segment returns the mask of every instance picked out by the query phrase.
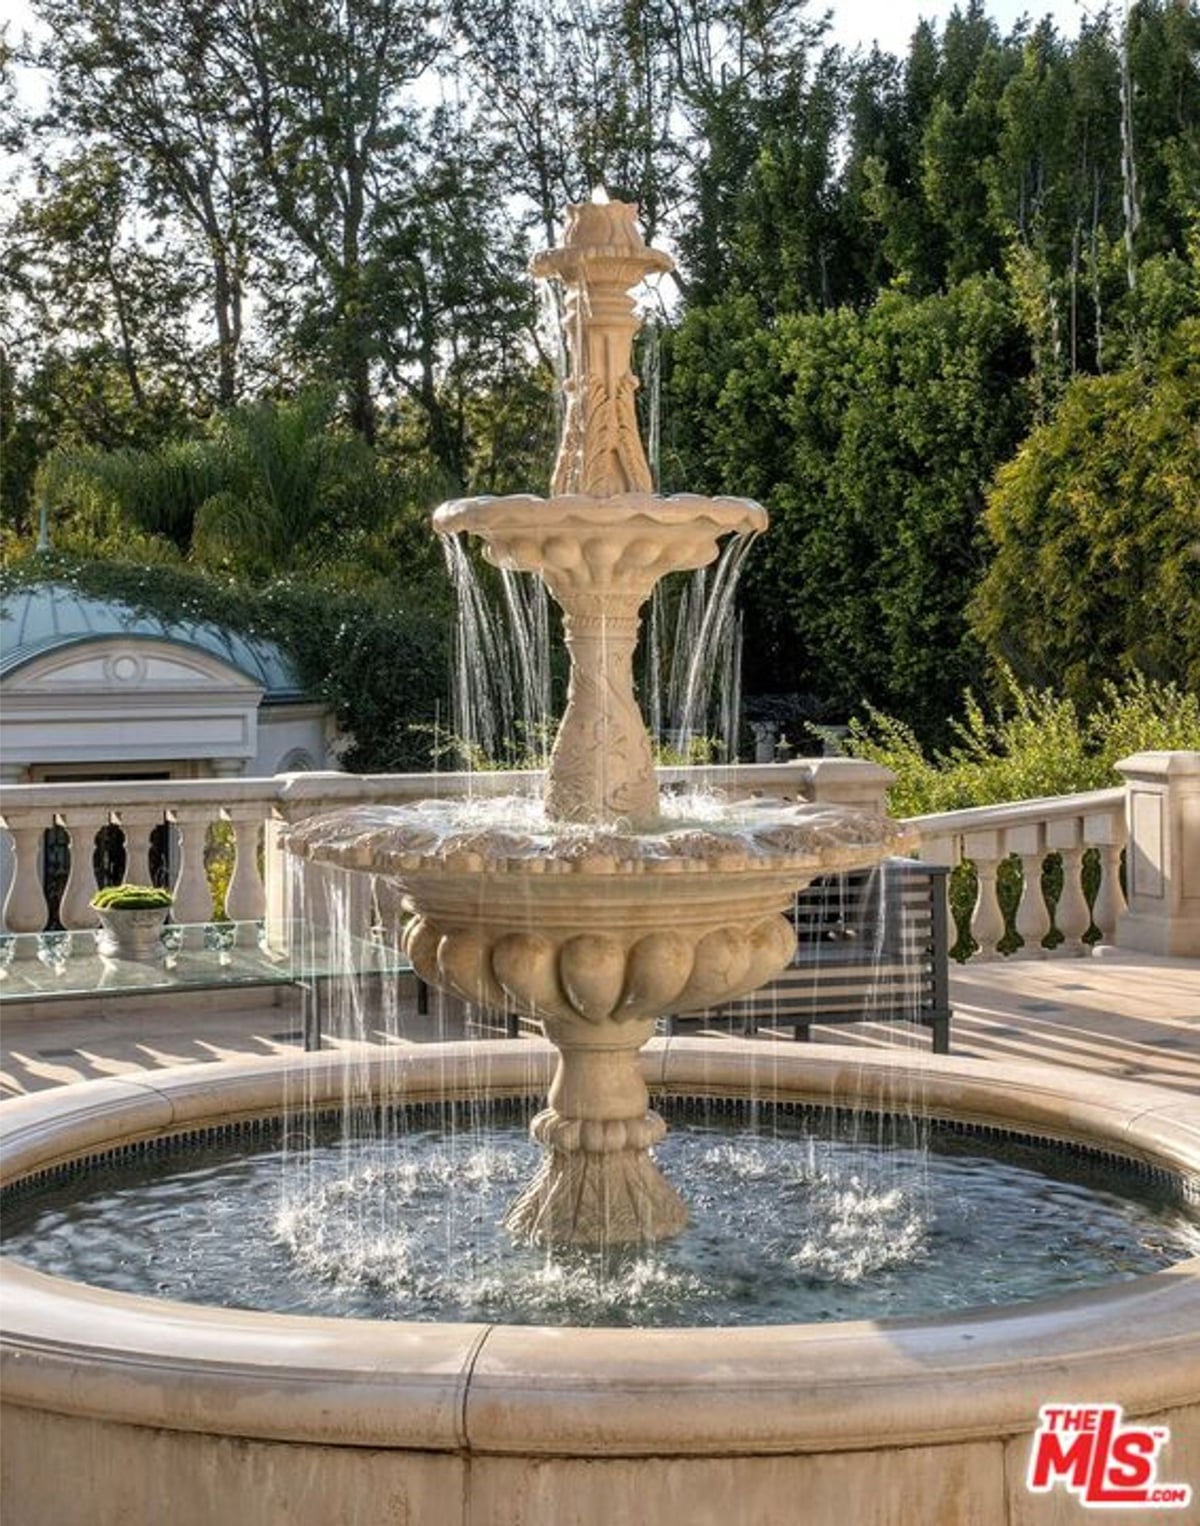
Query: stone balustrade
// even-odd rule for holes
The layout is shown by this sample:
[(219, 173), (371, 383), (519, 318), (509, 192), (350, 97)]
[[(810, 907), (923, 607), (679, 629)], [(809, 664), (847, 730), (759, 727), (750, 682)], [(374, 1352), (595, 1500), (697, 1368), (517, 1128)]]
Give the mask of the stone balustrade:
[[(946, 882), (959, 933), (958, 955), (984, 960), (1010, 955), (1026, 958), (1083, 954), (1091, 944), (1112, 942), (1125, 904), (1121, 883), (1121, 861), (1126, 842), (1126, 790), (1117, 788), (982, 807), (911, 818), (910, 823), (921, 835), (920, 857), (958, 872)], [(973, 879), (973, 903), (968, 890)]]
[[(1118, 765), (1128, 782), (1122, 787), (911, 818), (921, 837), (920, 857), (956, 870), (948, 890), (959, 933), (958, 956), (979, 959), (1079, 954), (1100, 942), (1167, 953), (1200, 954), (1200, 752), (1143, 753)], [(283, 920), (287, 911), (286, 875), (276, 841), (282, 824), (338, 805), (399, 803), (429, 798), (514, 793), (538, 787), (538, 775), (499, 772), (409, 775), (291, 774), (267, 778), (7, 785), (0, 802), (0, 884), (7, 885), (3, 924), (8, 933), (39, 933), (51, 923), (43, 881), (48, 830), (57, 829), (69, 842), (69, 868), (58, 906), (58, 922), (68, 930), (93, 927), (94, 849), (101, 828), (117, 828), (123, 836), (128, 881), (150, 879), (152, 858), (164, 866), (176, 895), (175, 920), (190, 925), (224, 916), (239, 923)], [(766, 796), (882, 808), (889, 772), (863, 760), (823, 758), (786, 763), (658, 770), (662, 788), (716, 787), (735, 797)], [(214, 906), (204, 853), (218, 845), (230, 870), (224, 906)], [(1126, 846), (1131, 871), (1129, 904), (1123, 887)]]

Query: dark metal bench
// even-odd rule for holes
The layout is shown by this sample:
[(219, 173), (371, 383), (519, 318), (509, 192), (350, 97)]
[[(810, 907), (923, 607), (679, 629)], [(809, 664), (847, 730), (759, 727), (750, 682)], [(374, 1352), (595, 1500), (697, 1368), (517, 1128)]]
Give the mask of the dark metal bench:
[(755, 1034), (761, 1026), (792, 1026), (796, 1040), (809, 1040), (812, 1027), (855, 1022), (908, 1021), (931, 1029), (933, 1051), (948, 1054), (950, 1014), (948, 976), (949, 942), (945, 867), (904, 859), (889, 859), (876, 870), (822, 878), (797, 895), (793, 914), (799, 943), (792, 963), (775, 979), (747, 997), (708, 1011), (664, 1018), (665, 1032), (673, 1035), (684, 1025), (737, 1024), (745, 1034)]

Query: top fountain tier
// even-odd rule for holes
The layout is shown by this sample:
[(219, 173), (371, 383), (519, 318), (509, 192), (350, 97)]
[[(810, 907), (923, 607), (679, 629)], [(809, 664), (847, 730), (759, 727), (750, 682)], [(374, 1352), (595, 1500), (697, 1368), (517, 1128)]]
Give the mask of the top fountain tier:
[(722, 536), (765, 530), (768, 516), (758, 504), (742, 499), (655, 495), (637, 424), (632, 344), (641, 321), (631, 289), (648, 274), (672, 269), (671, 257), (646, 245), (637, 226), (635, 205), (601, 199), (568, 208), (563, 246), (538, 254), (531, 264), (534, 274), (559, 280), (566, 289), (565, 329), (572, 373), (564, 385), (565, 415), (550, 499), (526, 495), (455, 500), (437, 509), (433, 525), (440, 534), (469, 532), (483, 539), (487, 558), (501, 568), (539, 574), (561, 607), (572, 667), (567, 704), (547, 773), (546, 808), (551, 820), (579, 823), (653, 823), (660, 813), (650, 742), (634, 694), (632, 663), (643, 603), (666, 572), (704, 567), (716, 557)]
[[(632, 291), (646, 275), (671, 271), (672, 257), (645, 244), (636, 222), (636, 205), (604, 199), (568, 207), (563, 245), (535, 255), (530, 268), (539, 277), (558, 280), (565, 288), (565, 335), (571, 370), (563, 388), (566, 406), (549, 501), (530, 495), (459, 500), (443, 505), (434, 515), (435, 528), (446, 534), (467, 530), (487, 540), (491, 559), (504, 567), (542, 572), (545, 563), (535, 542), (551, 520), (564, 519), (565, 537), (578, 542), (590, 518), (603, 538), (613, 541), (643, 538), (638, 555), (613, 555), (622, 565), (618, 579), (653, 566), (653, 576), (633, 578), (647, 591), (664, 571), (703, 565), (716, 555), (716, 540), (724, 534), (761, 532), (767, 525), (765, 510), (748, 499), (684, 495), (666, 500), (656, 497), (639, 431), (635, 403), (638, 381), (631, 364), (633, 340), (642, 322)], [(643, 541), (646, 533), (662, 533), (680, 549), (678, 561), (668, 561), (666, 549), (652, 556)], [(568, 560), (560, 534), (548, 567), (552, 575)], [(708, 552), (698, 560), (697, 540), (707, 539)], [(607, 567), (599, 577), (606, 585), (613, 581)], [(528, 523), (541, 528), (521, 535)]]
[(558, 279), (565, 288), (565, 333), (573, 370), (565, 386), (566, 409), (563, 434), (551, 484), (554, 495), (582, 493), (601, 496), (652, 491), (652, 479), (640, 439), (634, 402), (638, 381), (630, 366), (632, 342), (641, 322), (631, 291), (650, 273), (666, 273), (674, 267), (669, 254), (647, 247), (637, 226), (636, 205), (604, 199), (569, 207), (562, 246), (535, 255), (530, 268), (538, 277)]

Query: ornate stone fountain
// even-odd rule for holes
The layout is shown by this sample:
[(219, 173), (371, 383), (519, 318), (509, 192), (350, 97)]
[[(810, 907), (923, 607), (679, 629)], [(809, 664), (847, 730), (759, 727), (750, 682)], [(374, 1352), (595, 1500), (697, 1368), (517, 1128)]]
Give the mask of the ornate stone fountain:
[(420, 977), (477, 1005), (519, 1009), (540, 1019), (560, 1058), (546, 1108), (533, 1120), (532, 1135), (547, 1148), (542, 1169), (507, 1215), (513, 1232), (544, 1243), (614, 1243), (665, 1238), (683, 1229), (687, 1208), (648, 1154), (666, 1128), (650, 1102), (636, 1059), (660, 1015), (712, 1008), (759, 987), (788, 963), (796, 941), (786, 912), (796, 891), (819, 874), (873, 864), (901, 841), (896, 824), (862, 813), (814, 806), (730, 809), (726, 820), (689, 822), (662, 816), (648, 735), (635, 697), (632, 666), (642, 606), (664, 573), (708, 565), (724, 535), (760, 533), (768, 523), (763, 508), (745, 499), (655, 495), (637, 427), (631, 345), (640, 323), (630, 291), (647, 273), (671, 269), (670, 256), (644, 245), (632, 204), (597, 201), (569, 208), (563, 246), (536, 256), (531, 269), (564, 284), (571, 365), (564, 430), (549, 499), (528, 495), (449, 501), (433, 515), (437, 532), (478, 534), (495, 566), (539, 574), (562, 608), (571, 668), (568, 700), (546, 775), (545, 822), (530, 830), (499, 813), (485, 821), (478, 803), (343, 811), (293, 827), (287, 845), (293, 853), (375, 873), (398, 882), (409, 914), (405, 949)]

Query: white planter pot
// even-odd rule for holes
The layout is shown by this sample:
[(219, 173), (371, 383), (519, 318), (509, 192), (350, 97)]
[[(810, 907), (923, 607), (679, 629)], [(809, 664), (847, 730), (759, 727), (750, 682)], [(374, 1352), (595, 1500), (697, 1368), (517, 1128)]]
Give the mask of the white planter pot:
[(146, 907), (111, 907), (104, 909), (94, 908), (103, 929), (98, 944), (100, 953), (105, 956), (142, 962), (154, 962), (162, 955), (161, 932), (170, 908), (166, 906)]

